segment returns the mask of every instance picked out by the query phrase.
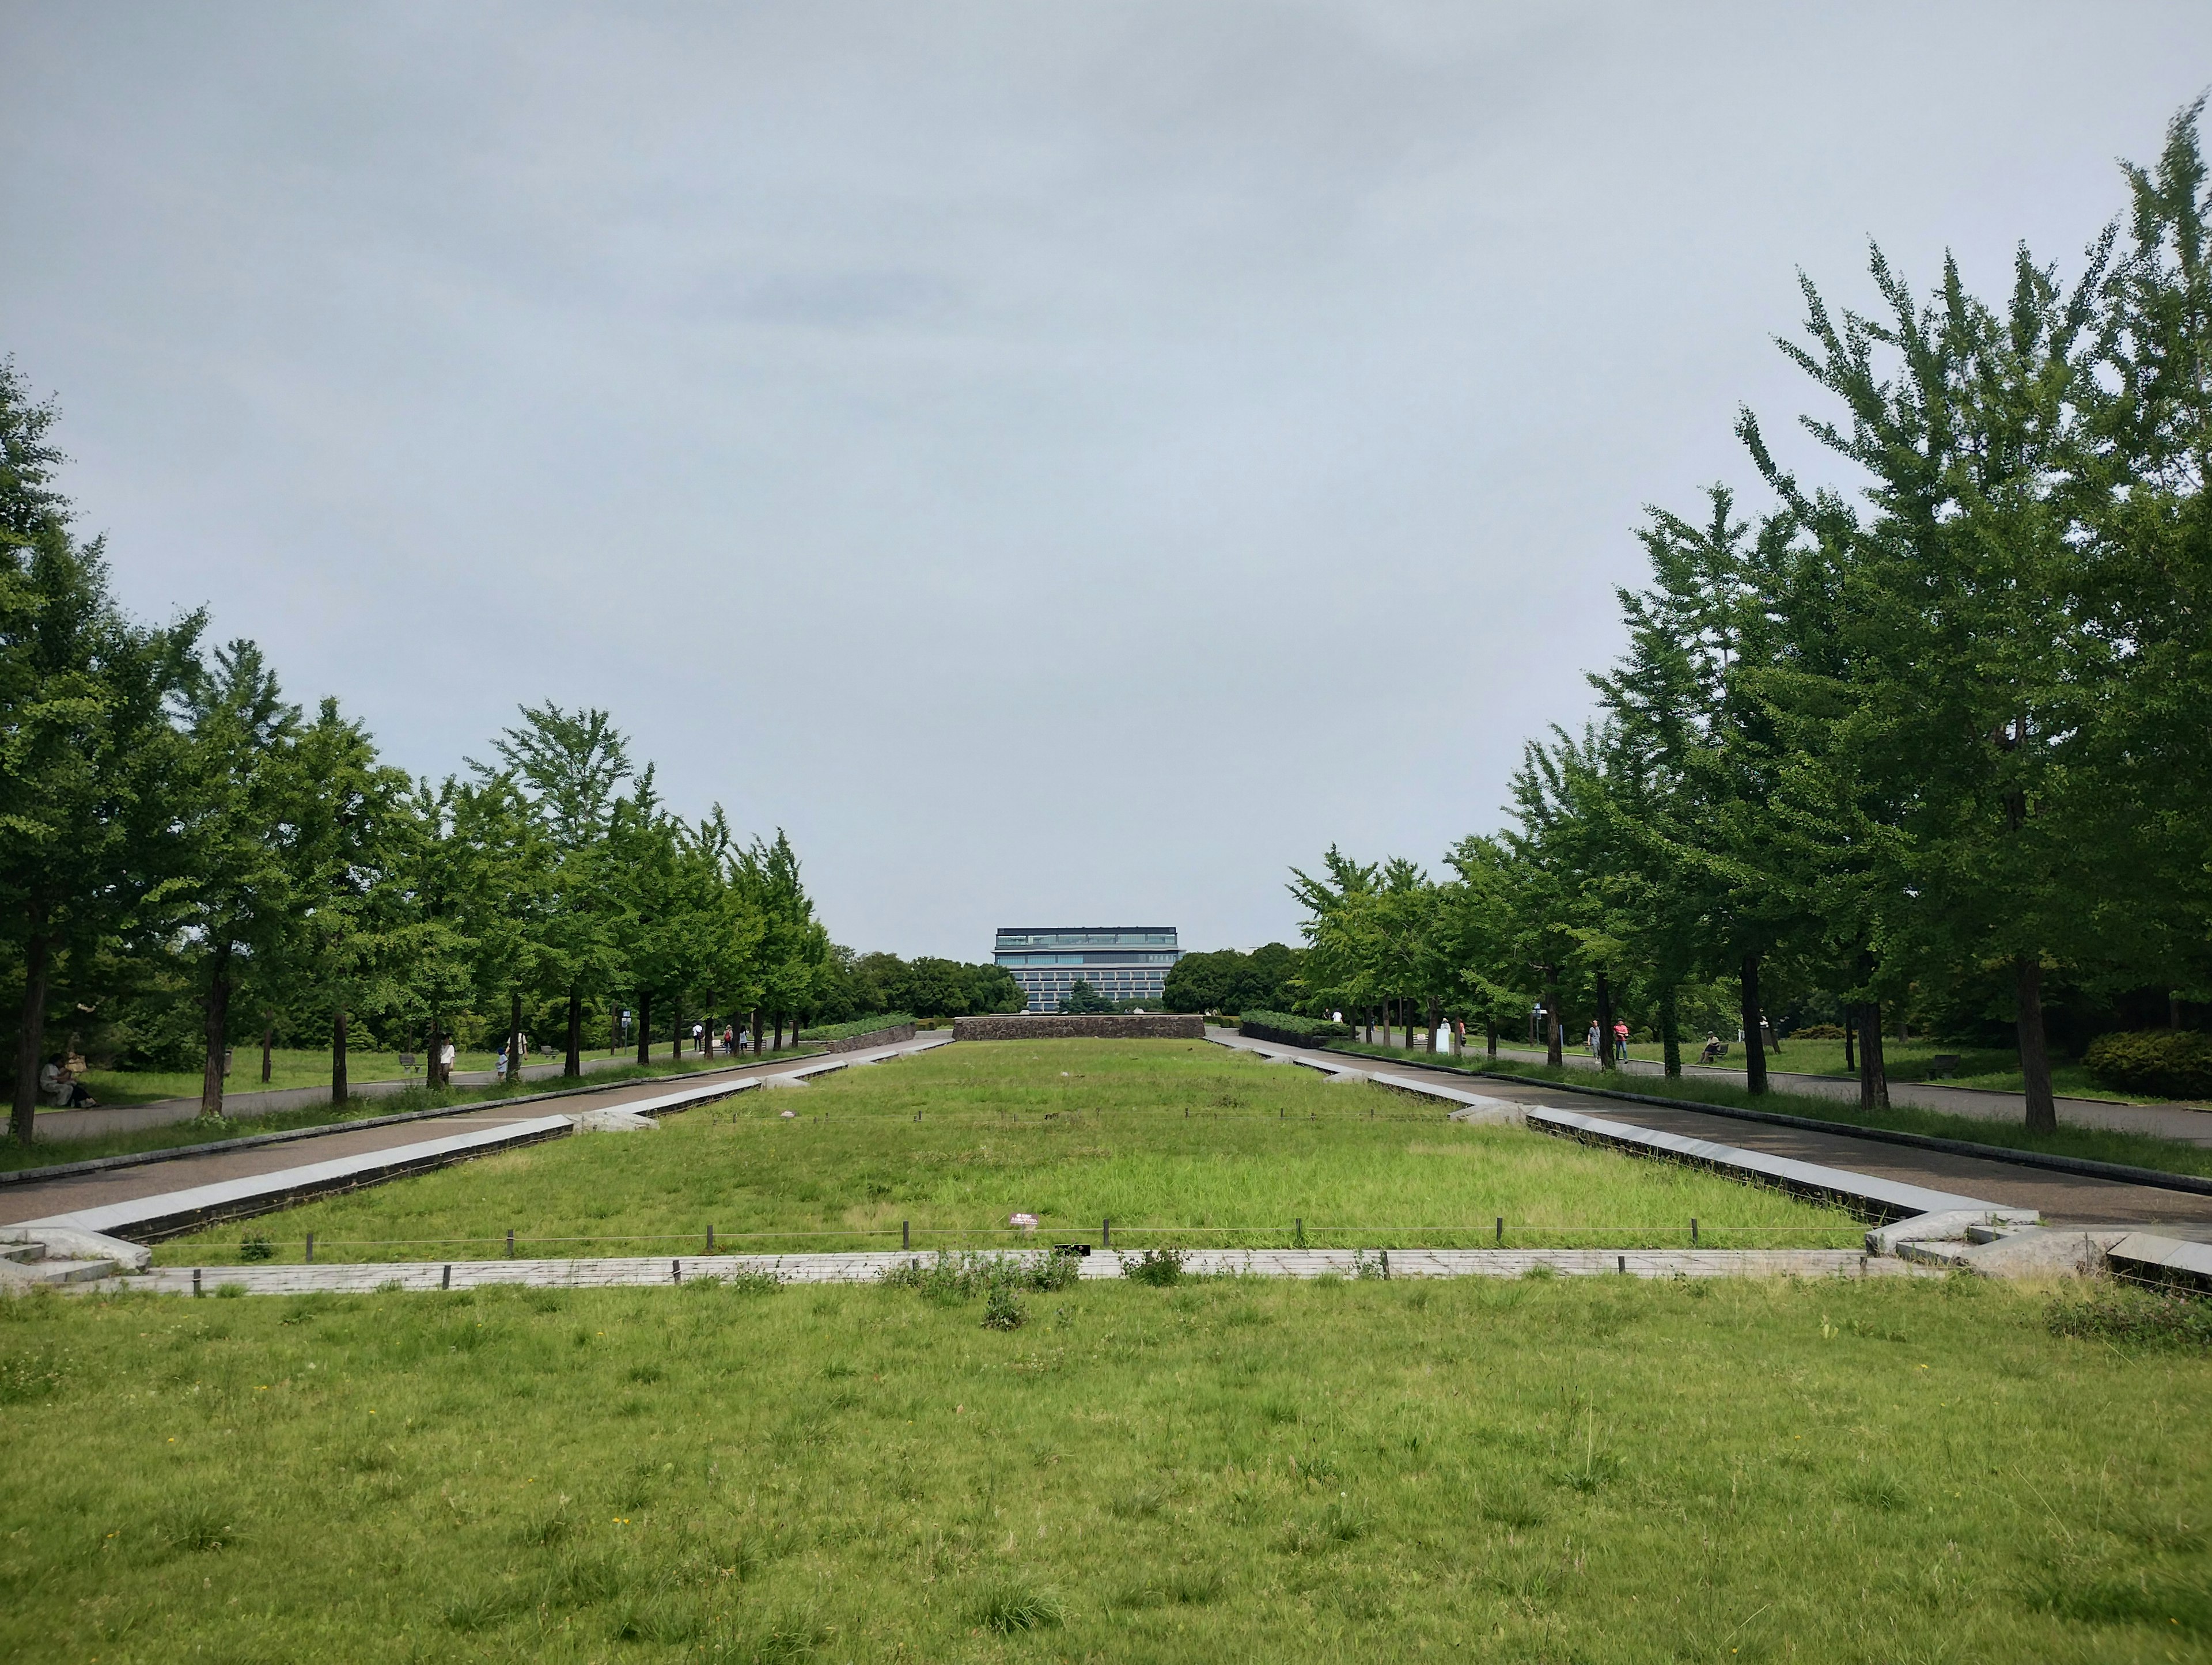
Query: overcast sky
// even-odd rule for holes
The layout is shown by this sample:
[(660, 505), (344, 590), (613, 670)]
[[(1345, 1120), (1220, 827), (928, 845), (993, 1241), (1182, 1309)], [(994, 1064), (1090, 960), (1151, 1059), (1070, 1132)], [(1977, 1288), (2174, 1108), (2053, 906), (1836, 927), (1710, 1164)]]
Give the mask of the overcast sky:
[(1460, 835), (1492, 828), (1523, 738), (1588, 711), (1583, 675), (1617, 649), (1612, 586), (1637, 581), (1638, 514), (1747, 472), (1729, 428), (1741, 403), (1781, 428), (1810, 398), (1771, 343), (1800, 319), (1795, 270), (1861, 304), (1869, 238), (1924, 284), (1948, 247), (1993, 292), (2018, 240), (2067, 265), (2124, 198), (2115, 158), (2153, 156), (2166, 118), (2212, 80), (2212, 4), (1326, 4), (1320, 3), (240, 6), (0, 3), (0, 352), (60, 402), (82, 530), (106, 532), (122, 598), (148, 618), (206, 604), (218, 635), (263, 641), (297, 699), (334, 694), (416, 773), (454, 771), (527, 700), (608, 708), (687, 813), (720, 800), (748, 833), (789, 829), (833, 935), (854, 946), (984, 958), (996, 925), (1174, 923), (1190, 948), (1297, 939), (1285, 876), (1328, 847), (1435, 861)]

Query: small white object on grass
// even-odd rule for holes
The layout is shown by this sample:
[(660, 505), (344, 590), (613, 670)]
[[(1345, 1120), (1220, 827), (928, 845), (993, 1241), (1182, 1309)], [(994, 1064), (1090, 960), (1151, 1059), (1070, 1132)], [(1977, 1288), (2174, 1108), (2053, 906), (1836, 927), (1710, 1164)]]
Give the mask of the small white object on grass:
[(1038, 1218), (1033, 1214), (1026, 1212), (1017, 1212), (1010, 1216), (1009, 1225), (1018, 1228), (1026, 1234), (1034, 1232), (1039, 1223)]
[(781, 1119), (795, 1119), (797, 1112), (790, 1109), (784, 1109), (781, 1114)]

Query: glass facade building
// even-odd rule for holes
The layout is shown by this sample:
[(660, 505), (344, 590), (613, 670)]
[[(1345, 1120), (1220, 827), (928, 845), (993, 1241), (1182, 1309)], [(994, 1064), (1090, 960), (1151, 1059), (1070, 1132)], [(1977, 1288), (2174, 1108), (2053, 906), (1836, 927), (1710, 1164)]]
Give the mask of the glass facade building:
[(1006, 969), (1027, 992), (1029, 1012), (1055, 1012), (1076, 980), (1085, 981), (1109, 1000), (1141, 1000), (1151, 1006), (1162, 999), (1166, 975), (1179, 957), (1176, 930), (1172, 927), (1002, 927), (996, 933), (994, 963)]

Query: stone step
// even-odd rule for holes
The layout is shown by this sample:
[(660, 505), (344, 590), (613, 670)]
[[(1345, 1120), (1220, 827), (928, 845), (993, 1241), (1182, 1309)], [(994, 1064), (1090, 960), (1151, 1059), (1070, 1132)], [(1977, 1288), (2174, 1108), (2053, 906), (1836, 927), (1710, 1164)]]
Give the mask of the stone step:
[(34, 1263), (45, 1259), (46, 1248), (40, 1242), (0, 1243), (0, 1261), (24, 1264)]
[(118, 1276), (121, 1269), (114, 1260), (60, 1261), (45, 1260), (28, 1264), (13, 1261), (0, 1261), (0, 1287), (26, 1288), (36, 1285), (58, 1285), (100, 1280)]

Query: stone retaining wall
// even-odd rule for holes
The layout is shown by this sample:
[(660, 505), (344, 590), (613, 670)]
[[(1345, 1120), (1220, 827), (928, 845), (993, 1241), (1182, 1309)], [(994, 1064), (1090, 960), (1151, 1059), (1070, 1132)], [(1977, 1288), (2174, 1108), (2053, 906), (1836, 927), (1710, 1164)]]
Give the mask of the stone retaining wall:
[(963, 1017), (954, 1019), (955, 1040), (1000, 1041), (1066, 1038), (1100, 1038), (1205, 1040), (1204, 1020), (1200, 1015), (1151, 1014), (1070, 1015), (1046, 1013)]
[(834, 1054), (848, 1052), (914, 1040), (916, 1033), (915, 1025), (909, 1023), (821, 1043), (827, 1053)]

